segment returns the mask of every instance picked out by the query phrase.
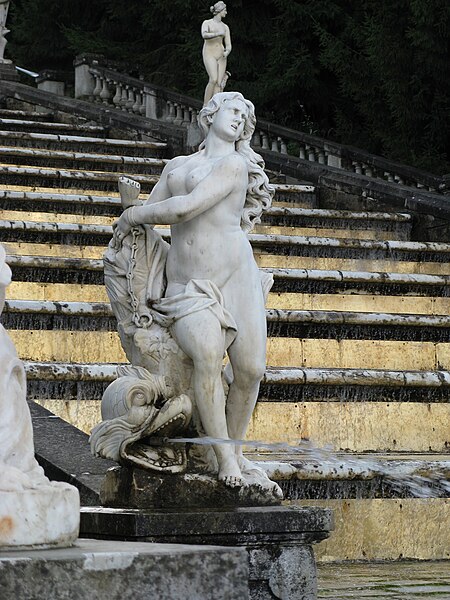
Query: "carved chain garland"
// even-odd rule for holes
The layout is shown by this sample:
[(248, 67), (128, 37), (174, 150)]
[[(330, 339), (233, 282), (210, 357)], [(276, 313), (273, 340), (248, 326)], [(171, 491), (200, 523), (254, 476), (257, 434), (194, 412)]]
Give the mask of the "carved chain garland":
[[(139, 307), (139, 301), (135, 294), (133, 286), (134, 272), (136, 264), (136, 258), (138, 247), (138, 239), (141, 234), (140, 228), (135, 227), (131, 229), (132, 235), (131, 254), (127, 274), (126, 272), (127, 288), (133, 313), (132, 322), (139, 328), (143, 328), (144, 326), (138, 311)], [(150, 322), (145, 324), (149, 326)]]

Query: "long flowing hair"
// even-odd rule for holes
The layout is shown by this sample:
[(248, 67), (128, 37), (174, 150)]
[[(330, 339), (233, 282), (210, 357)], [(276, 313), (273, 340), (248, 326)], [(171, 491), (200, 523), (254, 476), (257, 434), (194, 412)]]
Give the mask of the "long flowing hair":
[[(245, 204), (241, 218), (241, 228), (247, 233), (253, 229), (254, 225), (260, 222), (262, 212), (271, 206), (275, 190), (269, 181), (264, 169), (264, 162), (261, 156), (253, 151), (250, 145), (251, 139), (255, 129), (256, 122), (255, 111), (253, 103), (247, 100), (238, 92), (222, 92), (214, 95), (207, 105), (201, 110), (198, 116), (198, 123), (206, 138), (210, 129), (214, 114), (218, 111), (224, 102), (237, 99), (244, 103), (248, 110), (243, 131), (236, 143), (236, 150), (245, 160), (248, 172), (248, 181)], [(200, 150), (205, 147), (205, 139), (200, 145)]]

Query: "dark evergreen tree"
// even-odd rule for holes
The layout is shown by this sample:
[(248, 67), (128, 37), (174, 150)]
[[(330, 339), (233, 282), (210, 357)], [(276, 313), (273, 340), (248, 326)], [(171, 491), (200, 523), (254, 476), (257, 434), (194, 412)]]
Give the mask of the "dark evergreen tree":
[[(258, 114), (281, 124), (352, 144), (403, 162), (441, 172), (448, 171), (450, 104), (450, 79), (448, 75), (450, 32), (450, 3), (445, 0), (255, 0), (227, 0), (227, 22), (231, 28), (233, 49), (227, 62), (232, 75), (227, 88), (240, 90), (257, 105)], [(71, 69), (74, 56), (83, 52), (94, 52), (124, 63), (123, 69), (132, 74), (140, 73), (148, 80), (197, 97), (202, 97), (207, 77), (201, 59), (201, 21), (210, 17), (208, 0), (127, 0), (95, 0), (14, 0), (11, 5), (10, 30), (7, 52), (21, 66), (35, 70), (46, 68)]]

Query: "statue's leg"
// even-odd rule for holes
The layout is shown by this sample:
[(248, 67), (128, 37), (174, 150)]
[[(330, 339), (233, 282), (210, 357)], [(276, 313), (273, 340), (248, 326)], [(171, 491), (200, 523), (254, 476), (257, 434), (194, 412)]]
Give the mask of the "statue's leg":
[[(255, 281), (247, 281), (245, 285), (233, 286), (233, 293), (225, 289), (224, 294), (226, 306), (236, 320), (238, 334), (228, 350), (228, 353), (233, 371), (233, 380), (230, 386), (227, 401), (227, 419), (229, 435), (234, 439), (244, 439), (257, 399), (260, 382), (264, 374), (266, 365), (266, 352), (267, 330), (265, 310), (260, 281), (255, 278)], [(238, 456), (242, 456), (242, 446), (236, 448)]]
[[(225, 334), (214, 314), (206, 309), (181, 318), (172, 325), (172, 334), (181, 348), (193, 361), (193, 384), (196, 404), (203, 428), (207, 436), (218, 439), (229, 439), (225, 411), (225, 399), (221, 377), (225, 338)], [(244, 483), (233, 446), (229, 444), (214, 444), (213, 446), (219, 465), (219, 471), (218, 478), (230, 487), (239, 487)]]
[(213, 56), (204, 53), (203, 57), (204, 63), (209, 79), (208, 83), (205, 90), (204, 99), (204, 104), (205, 106), (216, 92), (216, 89), (221, 80), (218, 79), (218, 63), (217, 59)]
[(216, 93), (223, 91), (222, 86), (222, 82), (224, 78), (226, 70), (227, 62), (227, 57), (223, 57), (218, 60), (217, 66), (218, 72), (217, 79), (217, 83), (216, 87), (215, 92)]

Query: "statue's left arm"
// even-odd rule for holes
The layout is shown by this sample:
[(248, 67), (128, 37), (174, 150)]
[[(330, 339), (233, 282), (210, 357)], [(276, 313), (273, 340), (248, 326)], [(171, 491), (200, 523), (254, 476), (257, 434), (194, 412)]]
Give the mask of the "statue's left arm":
[(227, 57), (230, 53), (232, 48), (231, 41), (230, 30), (228, 26), (224, 24), (225, 26), (225, 36), (224, 40), (225, 44), (224, 57)]

